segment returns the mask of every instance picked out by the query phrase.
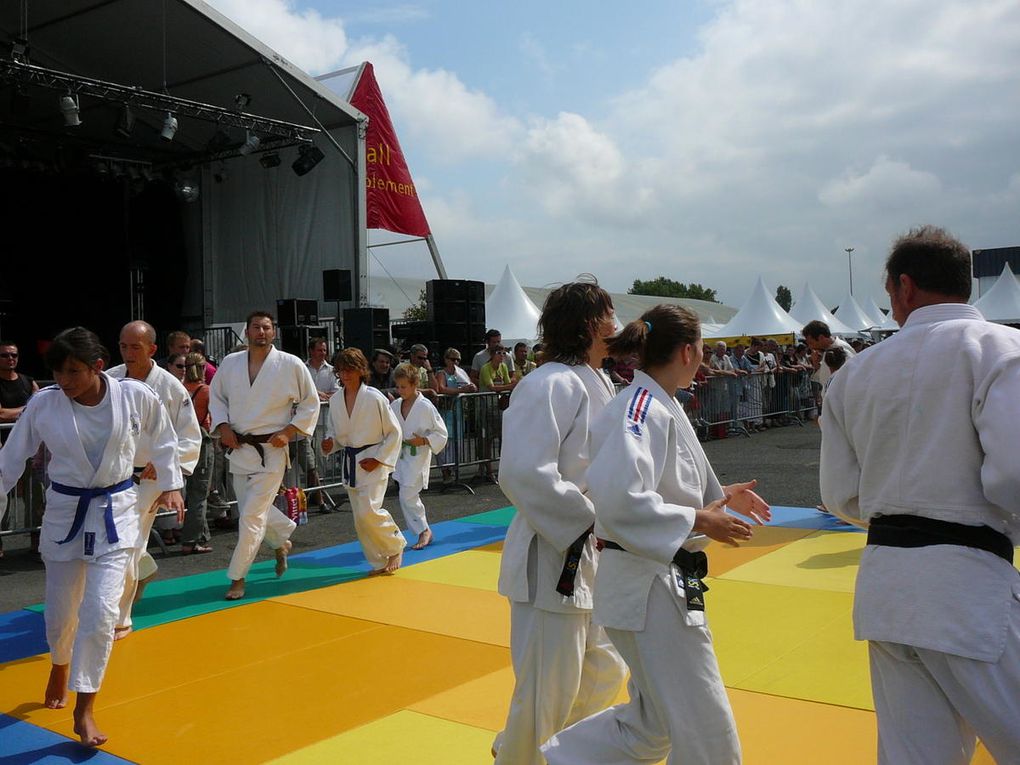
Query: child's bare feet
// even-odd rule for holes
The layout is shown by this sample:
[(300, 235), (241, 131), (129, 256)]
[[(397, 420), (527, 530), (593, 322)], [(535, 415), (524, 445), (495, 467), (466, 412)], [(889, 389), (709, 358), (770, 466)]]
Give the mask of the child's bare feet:
[(66, 706), (68, 699), (68, 689), (69, 665), (52, 665), (45, 695), (45, 706), (50, 709), (60, 709)]
[(125, 626), (123, 627), (115, 627), (114, 634), (114, 640), (117, 641), (121, 640), (127, 637), (134, 629), (130, 626)]
[(426, 528), (419, 536), (417, 542), (413, 545), (411, 549), (418, 550), (424, 549), (426, 547), (433, 541), (433, 535), (430, 528)]
[(402, 551), (389, 557), (386, 565), (383, 570), (385, 573), (390, 574), (394, 573), (400, 568), (402, 561)]
[(288, 557), (289, 553), (292, 548), (292, 543), (288, 540), (279, 548), (275, 550), (276, 561), (275, 572), (277, 577), (281, 577), (288, 569)]
[[(74, 731), (79, 737), (82, 745), (88, 747), (97, 747), (107, 743), (108, 737), (99, 728), (92, 714), (92, 701), (95, 695), (79, 693), (73, 715), (74, 721)], [(87, 697), (83, 702), (82, 696)]]
[(157, 571), (147, 577), (138, 581), (136, 586), (136, 590), (132, 602), (135, 603), (140, 600), (146, 587), (156, 576)]
[(239, 600), (244, 597), (245, 591), (245, 579), (240, 579), (238, 580), (232, 580), (231, 585), (224, 598), (229, 601)]

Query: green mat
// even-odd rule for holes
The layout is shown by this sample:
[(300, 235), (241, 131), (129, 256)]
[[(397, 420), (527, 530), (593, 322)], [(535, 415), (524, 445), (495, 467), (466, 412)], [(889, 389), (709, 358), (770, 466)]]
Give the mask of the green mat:
[(516, 509), (512, 506), (497, 509), (474, 515), (458, 519), (459, 522), (498, 526), (509, 526), (516, 513)]
[[(145, 596), (133, 607), (132, 618), (134, 629), (140, 629), (247, 604), (275, 597), (328, 586), (364, 577), (364, 568), (323, 566), (317, 563), (292, 559), (286, 576), (280, 579), (275, 576), (275, 561), (262, 561), (253, 566), (246, 580), (246, 594), (244, 600), (228, 601), (222, 599), (230, 584), (223, 569), (176, 578), (155, 581), (146, 587)], [(41, 603), (26, 607), (30, 611), (42, 612), (45, 605)]]

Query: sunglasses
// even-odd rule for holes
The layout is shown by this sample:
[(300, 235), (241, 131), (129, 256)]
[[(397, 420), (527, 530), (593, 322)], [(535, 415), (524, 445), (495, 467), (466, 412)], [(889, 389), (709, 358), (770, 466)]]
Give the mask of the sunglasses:
[(4, 358), (17, 359), (20, 355), (16, 352), (0, 352), (0, 358)]

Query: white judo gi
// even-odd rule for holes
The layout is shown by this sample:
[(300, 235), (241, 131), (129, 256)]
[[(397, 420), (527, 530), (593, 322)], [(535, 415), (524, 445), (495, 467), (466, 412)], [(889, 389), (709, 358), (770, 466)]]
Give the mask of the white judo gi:
[[(377, 570), (385, 566), (388, 558), (401, 552), (407, 544), (404, 537), (383, 504), (388, 478), (397, 462), (402, 440), (401, 427), (384, 394), (365, 384), (360, 384), (352, 411), (348, 414), (343, 389), (331, 399), (325, 438), (333, 440), (332, 452), (341, 451), (342, 477), (352, 507), (356, 531), (365, 556), (372, 567)], [(365, 471), (358, 463), (369, 458), (373, 458), (381, 464), (371, 472)]]
[(402, 512), (408, 529), (419, 535), (429, 528), (423, 503), (420, 496), (421, 491), (428, 487), (432, 455), (437, 455), (445, 448), (448, 438), (448, 432), (444, 420), (434, 405), (419, 392), (406, 419), (401, 414), (402, 399), (398, 398), (389, 404), (402, 429), (402, 442), (418, 436), (426, 438), (429, 445), (413, 447), (402, 444), (392, 477), (399, 485), (399, 499)]
[(585, 473), (589, 462), (589, 421), (613, 398), (613, 386), (604, 374), (586, 365), (570, 366), (550, 361), (523, 378), (514, 390), (503, 424), (499, 484), (518, 510), (506, 534), (499, 577), (499, 592), (511, 601), (511, 655), (515, 677), (515, 686), (504, 730), (494, 741), (498, 765), (541, 765), (545, 761), (538, 747), (558, 730), (612, 704), (625, 676), (626, 667), (601, 628), (591, 622), (592, 596), (598, 552), (590, 534), (583, 545), (573, 581), (573, 596), (565, 596), (557, 590), (569, 548), (594, 525), (595, 515), (586, 493)]
[[(223, 358), (210, 386), (209, 407), (214, 430), (226, 422), (238, 435), (270, 435), (292, 425), (306, 436), (314, 432), (319, 410), (319, 397), (308, 368), (299, 357), (271, 348), (253, 383), (249, 381), (247, 350)], [(275, 550), (283, 546), (297, 525), (272, 504), (281, 486), (288, 461), (288, 450), (263, 443), (261, 457), (254, 445), (243, 444), (228, 455), (239, 512), (239, 538), (228, 568), (228, 578), (234, 581), (246, 578), (263, 539)]]
[(694, 431), (676, 399), (643, 372), (636, 371), (633, 384), (618, 395), (592, 425), (592, 461), (587, 473), (588, 495), (595, 507), (595, 535), (623, 547), (624, 551), (607, 548), (602, 552), (595, 584), (594, 621), (604, 627), (631, 670), (630, 701), (598, 713), (555, 735), (543, 749), (550, 765), (656, 763), (668, 755), (668, 765), (728, 765), (741, 762), (740, 745), (703, 610), (688, 609), (683, 582), (672, 557), (681, 546), (693, 552), (702, 548), (709, 541), (702, 535), (691, 536), (697, 510), (724, 496)]
[[(190, 476), (198, 461), (201, 449), (201, 432), (191, 399), (183, 384), (167, 370), (150, 360), (151, 370), (144, 381), (155, 393), (166, 409), (177, 437), (180, 468), (184, 476)], [(126, 573), (124, 591), (121, 597), (118, 622), (119, 628), (132, 625), (131, 613), (138, 580), (149, 578), (157, 572), (158, 566), (147, 550), (147, 543), (156, 515), (152, 505), (161, 493), (157, 481), (145, 479), (138, 484), (136, 507), (139, 514), (139, 544), (134, 553)], [(150, 461), (144, 444), (136, 454), (135, 469), (143, 467)], [(127, 367), (123, 364), (111, 368), (107, 373), (116, 379), (127, 378)]]
[[(82, 434), (85, 423), (78, 421), (69, 398), (56, 385), (45, 388), (32, 397), (0, 452), (0, 490), (8, 492), (24, 472), (24, 463), (44, 442), (52, 455), (48, 468), (49, 480), (39, 548), (47, 568), (45, 621), (52, 662), (57, 665), (70, 664), (69, 690), (89, 693), (98, 692), (110, 654), (125, 570), (138, 543), (139, 517), (135, 507), (137, 490), (131, 479), (137, 451), (143, 451), (156, 468), (159, 492), (182, 488), (177, 439), (165, 410), (152, 390), (137, 380), (119, 381), (104, 374), (107, 391), (99, 407), (109, 406), (109, 428)], [(90, 460), (82, 440), (103, 441), (106, 445), (97, 468)], [(60, 493), (69, 489), (105, 489), (91, 499)]]
[[(974, 526), (986, 525), (1019, 543), (1020, 534), (1020, 331), (985, 321), (976, 308), (947, 302), (913, 310), (899, 332), (851, 361), (833, 378), (824, 402), (820, 477), (822, 500), (831, 512), (862, 527), (881, 515), (916, 516)], [(867, 545), (862, 555), (855, 593), (854, 620), (856, 638), (869, 641), (872, 681), (879, 731), (879, 763), (891, 765), (944, 765), (969, 763), (978, 734), (998, 763), (1020, 763), (1020, 575), (1007, 561), (986, 550), (948, 544), (913, 548)]]

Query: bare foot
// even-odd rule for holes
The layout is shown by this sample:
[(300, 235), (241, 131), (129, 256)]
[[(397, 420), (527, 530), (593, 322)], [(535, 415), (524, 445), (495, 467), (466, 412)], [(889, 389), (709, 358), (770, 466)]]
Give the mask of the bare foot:
[(231, 601), (238, 600), (244, 597), (245, 591), (245, 579), (240, 579), (238, 580), (233, 580), (229, 589), (225, 596), (226, 600)]
[(121, 640), (127, 637), (133, 630), (133, 626), (125, 626), (123, 627), (115, 627), (114, 636), (114, 640), (117, 641)]
[(79, 737), (82, 745), (88, 747), (97, 747), (106, 743), (108, 739), (107, 735), (100, 731), (90, 709), (80, 710), (77, 707), (74, 712), (74, 731)]
[(389, 557), (386, 565), (383, 570), (385, 573), (390, 574), (394, 573), (400, 568), (402, 561), (402, 551), (394, 555)]
[(134, 603), (140, 600), (147, 585), (156, 577), (156, 573), (154, 573), (149, 576), (137, 582), (135, 594), (132, 602)]
[(52, 665), (51, 670), (45, 694), (45, 706), (50, 709), (60, 709), (66, 706), (68, 699), (68, 689), (69, 665)]
[(288, 540), (279, 548), (275, 550), (276, 561), (275, 572), (277, 577), (281, 577), (288, 569), (288, 557), (289, 553), (292, 548), (292, 543)]
[(433, 541), (433, 536), (431, 529), (427, 529), (420, 534), (418, 539), (411, 549), (418, 550), (424, 549), (426, 547)]

